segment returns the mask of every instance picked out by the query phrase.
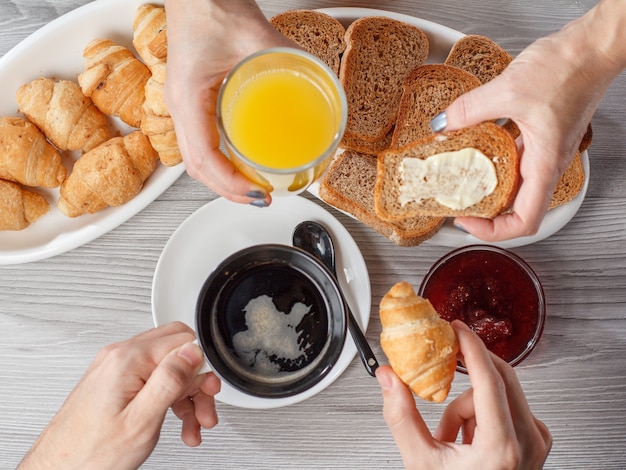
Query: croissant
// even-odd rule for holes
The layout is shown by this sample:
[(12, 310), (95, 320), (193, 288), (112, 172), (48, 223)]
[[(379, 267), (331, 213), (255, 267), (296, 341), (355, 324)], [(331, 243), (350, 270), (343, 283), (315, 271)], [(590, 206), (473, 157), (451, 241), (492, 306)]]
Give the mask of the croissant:
[(46, 199), (42, 195), (21, 187), (19, 184), (12, 182), (0, 179), (0, 230), (21, 230), (26, 228), (33, 222), (49, 211), (49, 205)]
[(107, 118), (82, 91), (77, 83), (66, 80), (55, 81), (47, 78), (40, 78), (20, 87), (16, 94), (18, 109), (32, 122), (39, 127), (49, 140), (58, 148), (62, 150), (79, 150), (85, 153), (110, 138), (111, 134), (107, 125)]
[(138, 128), (143, 114), (143, 103), (145, 99), (145, 86), (151, 74), (147, 66), (137, 59), (130, 50), (107, 39), (96, 39), (88, 44), (83, 53), (86, 60), (85, 69), (77, 78), (84, 94), (92, 99), (95, 105), (106, 114), (116, 116), (129, 125)]
[(455, 332), (447, 321), (441, 319), (428, 300), (416, 295), (410, 283), (400, 282), (391, 287), (380, 303), (380, 317), (382, 325), (381, 346), (393, 369), (403, 382), (407, 384), (417, 396), (428, 401), (441, 402), (447, 398), (453, 380), (456, 367), (456, 358), (459, 348)]
[(151, 143), (157, 152), (162, 163), (167, 166), (174, 166), (182, 162), (182, 157), (178, 145), (173, 121), (167, 109), (164, 99), (165, 63), (153, 64), (153, 73), (146, 85), (145, 93), (146, 97), (144, 104), (144, 114), (141, 124), (141, 129), (149, 138)]
[(61, 187), (59, 200), (57, 206), (62, 213), (69, 217), (74, 217), (87, 213), (95, 213), (109, 206), (119, 206), (129, 201), (140, 192), (146, 179), (153, 173), (158, 159), (158, 155), (151, 145), (147, 137), (138, 130), (124, 137), (115, 137), (85, 154), (74, 164), (73, 170)]
[(0, 117), (0, 178), (20, 183), (29, 186), (40, 186), (50, 188), (58, 187), (66, 178), (67, 171), (62, 162), (62, 158), (58, 151), (47, 141), (44, 134), (33, 124), (23, 118), (17, 117)]
[(139, 56), (150, 69), (154, 64), (165, 60), (167, 55), (166, 19), (165, 10), (163, 7), (147, 4), (139, 6), (136, 12), (133, 24), (133, 44)]

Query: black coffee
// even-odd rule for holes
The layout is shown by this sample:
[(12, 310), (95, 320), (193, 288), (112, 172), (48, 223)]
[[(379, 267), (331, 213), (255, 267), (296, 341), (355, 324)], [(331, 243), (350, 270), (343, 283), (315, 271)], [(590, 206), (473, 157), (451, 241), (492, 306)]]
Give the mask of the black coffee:
[(289, 382), (307, 374), (314, 366), (327, 344), (329, 331), (326, 305), (313, 282), (297, 269), (276, 262), (262, 264), (230, 277), (220, 292), (217, 310), (226, 314), (214, 315), (211, 330), (213, 343), (227, 366), (237, 374), (253, 380), (276, 383)]

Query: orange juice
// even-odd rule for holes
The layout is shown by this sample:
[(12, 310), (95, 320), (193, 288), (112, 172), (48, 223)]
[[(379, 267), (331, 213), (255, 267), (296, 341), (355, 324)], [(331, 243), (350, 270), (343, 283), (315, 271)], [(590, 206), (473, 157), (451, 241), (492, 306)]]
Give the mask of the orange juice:
[(275, 69), (262, 72), (245, 81), (234, 94), (227, 110), (224, 125), (234, 147), (251, 161), (268, 168), (279, 169), (298, 168), (315, 160), (324, 154), (332, 144), (337, 132), (336, 104), (330, 103), (327, 94), (303, 74), (284, 69)]

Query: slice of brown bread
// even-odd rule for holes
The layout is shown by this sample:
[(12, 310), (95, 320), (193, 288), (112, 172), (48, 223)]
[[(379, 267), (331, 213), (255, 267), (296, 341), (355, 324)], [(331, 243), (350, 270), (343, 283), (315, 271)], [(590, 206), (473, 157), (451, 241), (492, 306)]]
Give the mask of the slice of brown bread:
[(400, 246), (415, 246), (432, 237), (444, 223), (445, 219), (436, 217), (418, 217), (401, 220), (393, 223), (383, 220), (377, 216), (374, 206), (374, 188), (376, 177), (376, 157), (347, 149), (336, 158), (321, 181), (319, 187), (319, 195), (327, 203), (339, 209), (348, 213)]
[[(514, 57), (494, 41), (482, 35), (467, 35), (458, 40), (451, 49), (444, 63), (453, 66), (460, 68), (474, 75), (480, 80), (481, 84), (485, 84), (503, 72), (513, 59)], [(513, 121), (507, 120), (503, 127), (509, 131), (515, 139), (520, 133), (518, 127)]]
[(340, 58), (346, 47), (345, 38), (345, 29), (339, 21), (329, 15), (314, 10), (289, 10), (271, 18), (270, 23), (285, 36), (293, 41), (305, 50), (322, 60), (337, 74), (339, 74)]
[(428, 55), (429, 46), (427, 36), (418, 28), (407, 23), (381, 16), (357, 18), (346, 30), (346, 50), (342, 57), (339, 76), (346, 93), (348, 102), (348, 121), (345, 133), (347, 139), (356, 139), (373, 142), (384, 138), (393, 127), (402, 93), (401, 86), (406, 76), (415, 68), (424, 63)]
[(341, 149), (347, 149), (352, 150), (369, 155), (375, 156), (385, 150), (389, 149), (391, 146), (394, 128), (392, 128), (384, 138), (374, 142), (370, 142), (356, 138), (344, 136), (340, 145)]
[[(508, 132), (495, 124), (488, 122), (454, 131), (430, 135), (398, 149), (393, 149), (383, 152), (378, 156), (375, 192), (375, 210), (381, 218), (392, 221), (403, 218), (421, 216), (453, 217), (462, 215), (492, 218), (507, 208), (513, 200), (518, 188), (519, 180), (519, 158), (515, 142)], [(497, 185), (494, 191), (475, 204), (463, 209), (452, 209), (437, 202), (433, 197), (420, 201), (410, 201), (402, 205), (400, 198), (400, 188), (404, 182), (401, 169), (402, 161), (406, 158), (415, 158), (424, 160), (431, 156), (444, 152), (456, 151), (465, 148), (476, 148), (492, 161), (496, 171)], [(450, 184), (448, 175), (431, 175), (431, 179), (439, 176), (442, 186)]]
[(510, 63), (514, 57), (492, 40), (484, 36), (478, 35), (468, 35), (459, 39), (452, 47), (444, 63), (450, 65), (463, 69), (476, 76), (483, 84), (486, 83), (501, 73)]
[(402, 84), (402, 94), (395, 129), (390, 148), (397, 148), (431, 134), (430, 122), (432, 118), (445, 109), (458, 97), (470, 90), (478, 87), (481, 83), (475, 76), (459, 68), (442, 64), (427, 64), (416, 68), (408, 76)]
[(548, 208), (549, 210), (569, 202), (577, 196), (584, 186), (585, 176), (581, 155), (578, 152), (565, 172), (561, 177), (558, 182)]

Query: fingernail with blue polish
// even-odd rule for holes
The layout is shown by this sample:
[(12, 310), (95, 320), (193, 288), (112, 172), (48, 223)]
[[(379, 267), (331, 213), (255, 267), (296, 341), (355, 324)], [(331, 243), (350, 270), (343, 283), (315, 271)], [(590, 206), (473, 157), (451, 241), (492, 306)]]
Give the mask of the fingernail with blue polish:
[(446, 128), (447, 124), (447, 116), (445, 111), (443, 111), (435, 116), (430, 122), (430, 127), (433, 132), (441, 132)]
[(266, 197), (266, 193), (260, 190), (251, 190), (253, 191), (249, 191), (246, 195), (248, 197), (256, 199), (263, 199)]
[(249, 204), (255, 207), (264, 208), (264, 207), (268, 207), (268, 205), (264, 200), (260, 199), (258, 199), (251, 201)]

